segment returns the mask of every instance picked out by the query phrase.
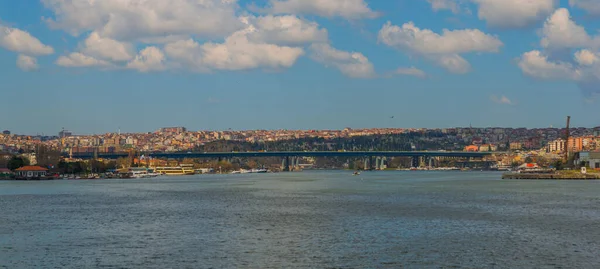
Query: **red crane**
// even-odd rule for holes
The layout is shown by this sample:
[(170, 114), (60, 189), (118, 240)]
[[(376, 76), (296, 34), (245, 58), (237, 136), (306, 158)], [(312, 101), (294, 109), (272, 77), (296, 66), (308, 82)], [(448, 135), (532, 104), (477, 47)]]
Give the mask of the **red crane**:
[(565, 165), (568, 161), (569, 147), (570, 129), (570, 116), (567, 116), (566, 130), (565, 135), (564, 154), (564, 159)]

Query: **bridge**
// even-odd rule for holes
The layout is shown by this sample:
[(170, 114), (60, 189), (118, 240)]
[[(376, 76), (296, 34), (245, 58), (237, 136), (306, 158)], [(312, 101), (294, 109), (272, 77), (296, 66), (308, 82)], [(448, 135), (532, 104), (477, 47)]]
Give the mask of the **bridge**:
[[(138, 152), (139, 155), (143, 155), (147, 157), (158, 158), (178, 159), (189, 158), (228, 158), (271, 157), (444, 157), (467, 158), (482, 158), (493, 154), (493, 152), (467, 152), (445, 151), (292, 151), (288, 152), (282, 151), (272, 152), (159, 152)], [(117, 159), (121, 157), (128, 157), (129, 153), (75, 153), (71, 156), (67, 153), (63, 153), (63, 157), (70, 157), (80, 159), (91, 159), (95, 158), (112, 159)]]
[[(282, 158), (282, 169), (289, 171), (299, 166), (300, 157), (341, 157), (360, 158), (364, 159), (364, 167), (368, 167), (368, 169), (381, 169), (388, 162), (387, 158), (398, 157), (412, 157), (412, 163), (414, 167), (418, 167), (421, 162), (432, 164), (433, 159), (445, 158), (478, 159), (495, 154), (492, 152), (469, 152), (447, 151), (288, 151), (277, 151), (267, 152), (136, 152), (136, 156), (142, 156), (158, 159), (174, 159), (195, 158), (220, 159), (270, 157), (278, 157)], [(98, 158), (107, 159), (115, 159), (128, 157), (130, 153), (77, 153), (71, 155), (65, 152), (64, 157), (70, 157), (78, 159), (94, 159)]]

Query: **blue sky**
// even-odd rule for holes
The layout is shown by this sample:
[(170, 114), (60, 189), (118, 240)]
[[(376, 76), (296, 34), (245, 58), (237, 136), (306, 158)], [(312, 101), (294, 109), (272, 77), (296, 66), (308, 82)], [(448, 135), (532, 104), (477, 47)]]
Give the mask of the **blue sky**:
[(440, 127), (475, 126), (532, 127), (563, 126), (565, 115), (572, 115), (575, 126), (600, 126), (598, 95), (600, 91), (600, 2), (591, 0), (558, 1), (482, 0), (264, 0), (259, 1), (225, 0), (115, 0), (97, 1), (59, 0), (0, 1), (0, 127), (26, 134), (55, 134), (63, 127), (81, 134), (112, 132), (120, 128), (125, 132), (144, 132), (167, 126), (185, 126), (193, 130), (260, 129), (329, 129), (379, 127)]

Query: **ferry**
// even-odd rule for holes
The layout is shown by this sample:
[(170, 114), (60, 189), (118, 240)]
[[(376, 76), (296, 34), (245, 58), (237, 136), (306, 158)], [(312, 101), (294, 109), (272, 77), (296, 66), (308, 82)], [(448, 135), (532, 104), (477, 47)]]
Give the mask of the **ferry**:
[(172, 167), (157, 167), (155, 168), (155, 172), (162, 175), (194, 175), (195, 173), (195, 169), (194, 171), (193, 166), (187, 165), (180, 165), (182, 166)]

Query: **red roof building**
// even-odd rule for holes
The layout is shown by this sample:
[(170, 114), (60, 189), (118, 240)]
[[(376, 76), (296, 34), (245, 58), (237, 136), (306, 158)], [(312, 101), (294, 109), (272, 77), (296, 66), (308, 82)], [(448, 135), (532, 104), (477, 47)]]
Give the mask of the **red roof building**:
[(15, 170), (16, 176), (21, 178), (30, 179), (34, 179), (38, 178), (45, 177), (48, 171), (48, 169), (38, 166), (25, 166)]

